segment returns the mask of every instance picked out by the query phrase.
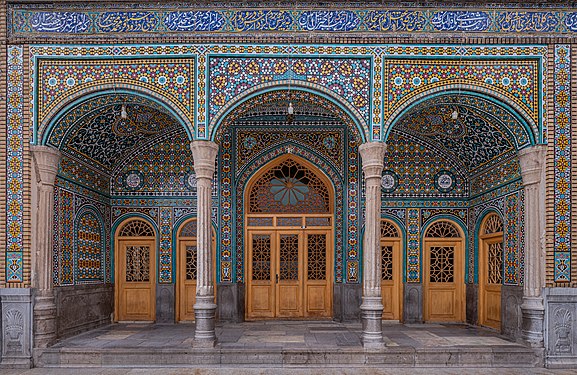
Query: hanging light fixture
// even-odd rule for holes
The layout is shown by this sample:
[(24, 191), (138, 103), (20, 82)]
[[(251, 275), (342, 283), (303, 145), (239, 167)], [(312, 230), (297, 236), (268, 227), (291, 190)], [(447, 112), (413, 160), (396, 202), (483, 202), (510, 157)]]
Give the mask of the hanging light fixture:
[(123, 119), (127, 119), (128, 117), (127, 108), (126, 110), (126, 105), (123, 103), (121, 107), (121, 118)]

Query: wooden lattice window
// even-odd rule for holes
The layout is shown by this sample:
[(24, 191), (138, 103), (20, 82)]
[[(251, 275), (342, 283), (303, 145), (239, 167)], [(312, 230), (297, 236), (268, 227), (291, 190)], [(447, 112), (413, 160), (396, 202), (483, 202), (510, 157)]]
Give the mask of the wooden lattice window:
[(488, 271), (487, 280), (489, 284), (501, 284), (502, 282), (503, 251), (503, 242), (497, 242), (488, 244), (488, 254), (487, 260), (488, 264), (487, 271)]
[(484, 230), (484, 234), (491, 234), (496, 233), (503, 232), (503, 222), (500, 217), (496, 214), (491, 214), (487, 219), (485, 222)]
[(307, 276), (308, 280), (326, 280), (326, 265), (327, 261), (326, 257), (327, 245), (327, 239), (325, 234), (309, 234), (307, 244)]
[(181, 237), (197, 237), (197, 224), (196, 220), (192, 220), (185, 224), (182, 228), (180, 234)]
[(149, 224), (142, 220), (132, 220), (125, 224), (119, 232), (119, 236), (124, 237), (154, 237), (155, 235), (153, 228)]
[(193, 245), (187, 245), (186, 248), (186, 280), (197, 280), (197, 246)]
[(298, 234), (289, 234), (285, 235), (280, 235), (279, 266), (279, 280), (298, 280), (298, 267), (299, 243), (299, 238)]
[(459, 238), (460, 234), (457, 228), (452, 224), (448, 222), (444, 221), (438, 221), (430, 226), (426, 233), (426, 237), (433, 238)]
[(252, 239), (252, 280), (258, 281), (261, 280), (270, 280), (271, 258), (271, 239), (270, 235), (254, 235)]
[(385, 281), (389, 281), (393, 280), (393, 246), (387, 245), (389, 246), (382, 246), (381, 249), (382, 260), (381, 269), (381, 280)]
[(397, 229), (393, 224), (388, 221), (383, 220), (382, 222), (381, 220), (381, 238), (393, 238), (400, 237), (399, 233)]
[(150, 279), (150, 246), (142, 245), (131, 245), (126, 247), (126, 282), (148, 282)]
[(249, 205), (249, 213), (331, 213), (331, 206), (329, 189), (322, 179), (307, 167), (289, 157), (271, 168), (258, 178), (252, 186), (248, 197)]
[(430, 249), (430, 282), (449, 283), (454, 282), (454, 270), (455, 248), (454, 246), (432, 246)]

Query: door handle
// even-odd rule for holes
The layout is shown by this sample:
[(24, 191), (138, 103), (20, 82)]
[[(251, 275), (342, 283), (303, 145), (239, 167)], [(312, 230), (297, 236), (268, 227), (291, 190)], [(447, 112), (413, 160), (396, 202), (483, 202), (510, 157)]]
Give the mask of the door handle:
[(279, 281), (279, 276), (280, 275), (276, 274), (276, 281), (277, 285)]

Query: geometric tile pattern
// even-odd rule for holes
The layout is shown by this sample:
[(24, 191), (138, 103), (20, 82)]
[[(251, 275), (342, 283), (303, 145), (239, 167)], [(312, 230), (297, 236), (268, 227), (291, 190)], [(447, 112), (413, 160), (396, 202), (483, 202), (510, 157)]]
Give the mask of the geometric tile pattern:
[(571, 64), (571, 45), (555, 45), (554, 92), (554, 183), (555, 192), (554, 211), (554, 282), (571, 282), (571, 172), (572, 168), (571, 151)]
[(94, 210), (89, 209), (77, 215), (75, 220), (76, 224), (74, 232), (76, 237), (75, 248), (75, 263), (76, 283), (91, 282), (103, 282), (104, 278), (103, 255), (105, 247), (104, 246), (106, 240), (102, 223)]
[(518, 194), (513, 194), (505, 197), (505, 215), (504, 262), (505, 263), (504, 268), (505, 274), (504, 283), (507, 285), (519, 285), (520, 281), (519, 256), (519, 212), (519, 198)]
[(6, 180), (6, 192), (7, 196), (6, 207), (6, 268), (5, 273), (7, 282), (12, 283), (23, 282), (23, 250), (24, 223), (23, 219), (24, 197), (24, 163), (23, 102), (24, 98), (23, 93), (24, 80), (23, 69), (23, 46), (8, 46), (8, 60), (7, 75), (9, 84), (7, 84), (7, 129)]
[(176, 7), (172, 5), (164, 6), (156, 5), (157, 9), (125, 7), (111, 10), (99, 5), (92, 5), (90, 11), (63, 7), (55, 8), (51, 11), (35, 9), (30, 5), (19, 4), (11, 9), (9, 31), (14, 35), (61, 34), (89, 35), (94, 34), (139, 33), (212, 33), (217, 34), (247, 32), (286, 32), (301, 33), (314, 31), (328, 33), (346, 32), (383, 33), (409, 32), (463, 32), (486, 33), (490, 32), (519, 33), (566, 33), (577, 32), (577, 12), (568, 10), (563, 12), (547, 9), (531, 11), (511, 9), (480, 9), (460, 8), (447, 10), (443, 8), (431, 11), (414, 7), (406, 8), (396, 3), (393, 9), (375, 9), (370, 6), (359, 7), (353, 5), (337, 9), (317, 9), (305, 6), (297, 9), (268, 8), (231, 4), (202, 10), (186, 5)]
[(407, 252), (406, 258), (407, 258), (406, 268), (407, 282), (417, 283), (421, 282), (420, 267), (420, 209), (412, 208), (407, 209), (407, 238), (406, 242)]

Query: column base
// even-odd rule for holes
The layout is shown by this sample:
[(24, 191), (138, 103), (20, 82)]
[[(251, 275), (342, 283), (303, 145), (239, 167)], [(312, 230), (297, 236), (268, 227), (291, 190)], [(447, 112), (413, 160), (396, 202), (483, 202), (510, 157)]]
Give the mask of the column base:
[(195, 316), (195, 330), (194, 347), (208, 348), (216, 346), (215, 323), (215, 315), (217, 306), (214, 302), (214, 296), (197, 296), (195, 306), (194, 304)]
[(521, 306), (522, 316), (522, 339), (530, 346), (534, 348), (540, 348), (544, 347), (544, 306), (542, 297), (523, 297), (523, 302)]
[(382, 328), (382, 317), (383, 307), (381, 298), (377, 297), (362, 297), (362, 303), (360, 307), (361, 311), (361, 318), (363, 331), (361, 337), (364, 348), (378, 348), (383, 347)]
[(33, 364), (32, 357), (32, 324), (33, 320), (32, 315), (32, 298), (31, 289), (25, 288), (2, 288), (0, 291), (2, 323), (1, 356), (0, 368), (31, 368)]
[(34, 321), (34, 348), (45, 348), (50, 346), (55, 343), (57, 335), (56, 324), (56, 310), (55, 297), (52, 290), (38, 290), (34, 299), (34, 311), (33, 315)]

